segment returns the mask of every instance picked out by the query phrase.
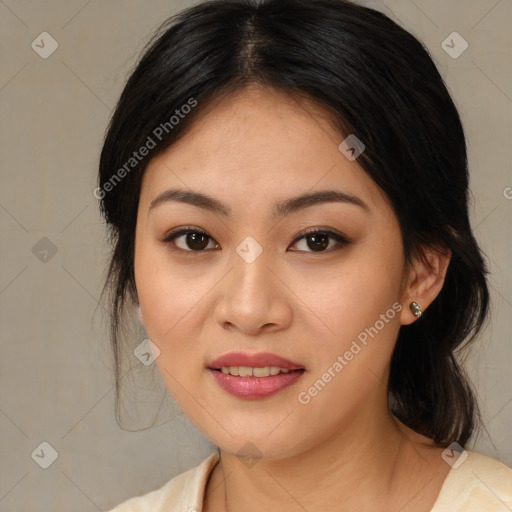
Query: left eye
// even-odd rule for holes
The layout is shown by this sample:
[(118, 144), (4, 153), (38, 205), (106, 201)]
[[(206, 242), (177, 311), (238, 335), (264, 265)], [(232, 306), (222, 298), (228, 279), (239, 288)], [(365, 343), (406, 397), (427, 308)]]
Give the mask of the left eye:
[[(174, 245), (178, 249), (172, 249), (192, 253), (196, 253), (203, 252), (209, 246), (209, 240), (214, 242), (214, 239), (209, 236), (206, 232), (196, 228), (185, 228), (167, 235), (163, 241), (164, 243)], [(352, 242), (342, 235), (333, 231), (316, 228), (300, 235), (292, 243), (292, 245), (305, 240), (306, 245), (311, 251), (306, 250), (301, 252), (326, 252), (326, 249), (332, 249), (330, 242), (334, 241), (340, 246), (348, 245)], [(215, 242), (216, 247), (217, 249), (220, 245)], [(182, 245), (178, 244), (181, 238)], [(291, 250), (296, 252), (296, 249)]]
[(308, 248), (312, 248), (312, 252), (328, 252), (324, 249), (333, 249), (330, 245), (330, 241), (334, 241), (339, 246), (345, 246), (352, 242), (340, 234), (329, 230), (315, 229), (307, 232), (295, 239), (293, 243), (296, 243), (304, 240)]

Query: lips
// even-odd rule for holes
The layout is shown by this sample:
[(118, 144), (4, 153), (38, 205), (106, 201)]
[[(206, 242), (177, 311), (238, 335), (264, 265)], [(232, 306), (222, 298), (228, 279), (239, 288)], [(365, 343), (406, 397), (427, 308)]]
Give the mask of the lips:
[(223, 367), (255, 367), (260, 368), (273, 366), (290, 370), (305, 370), (304, 366), (272, 353), (262, 353), (252, 354), (240, 352), (231, 352), (220, 357), (211, 362), (208, 367), (213, 370), (219, 370)]
[[(295, 384), (306, 371), (302, 365), (272, 353), (265, 353), (251, 354), (239, 352), (231, 352), (216, 359), (209, 365), (208, 370), (217, 384), (226, 392), (238, 398), (246, 400), (255, 400), (268, 398)], [(252, 375), (252, 371), (256, 368), (266, 368), (262, 373), (269, 376)], [(270, 374), (267, 373), (270, 369)]]

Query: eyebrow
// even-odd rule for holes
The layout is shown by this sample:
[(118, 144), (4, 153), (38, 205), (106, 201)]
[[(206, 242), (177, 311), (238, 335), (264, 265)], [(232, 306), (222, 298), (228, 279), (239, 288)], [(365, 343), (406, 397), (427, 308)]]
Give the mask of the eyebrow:
[[(273, 218), (281, 218), (289, 214), (318, 204), (335, 202), (354, 205), (359, 207), (367, 213), (371, 213), (370, 209), (366, 203), (358, 197), (345, 192), (334, 190), (323, 190), (318, 192), (308, 193), (287, 199), (281, 202), (275, 203), (273, 209)], [(231, 215), (231, 208), (221, 201), (205, 194), (199, 192), (174, 188), (164, 191), (151, 201), (149, 208), (150, 211), (160, 205), (170, 202), (179, 202), (192, 205), (227, 217)]]

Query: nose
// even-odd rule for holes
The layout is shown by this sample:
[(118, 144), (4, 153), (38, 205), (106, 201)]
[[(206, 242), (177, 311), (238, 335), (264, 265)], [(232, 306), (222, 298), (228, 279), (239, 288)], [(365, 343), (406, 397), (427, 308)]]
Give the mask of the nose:
[(249, 335), (256, 335), (264, 332), (269, 333), (285, 329), (290, 325), (292, 317), (291, 301), (292, 293), (284, 283), (277, 266), (272, 264), (271, 259), (264, 250), (254, 261), (249, 262), (245, 260), (235, 252), (231, 260), (232, 268), (219, 285), (218, 292), (220, 296), (216, 303), (214, 316), (216, 321), (222, 328), (233, 331), (237, 330)]

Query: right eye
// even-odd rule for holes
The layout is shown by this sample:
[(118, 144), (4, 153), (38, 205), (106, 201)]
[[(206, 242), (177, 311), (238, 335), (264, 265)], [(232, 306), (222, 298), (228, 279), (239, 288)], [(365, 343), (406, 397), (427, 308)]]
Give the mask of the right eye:
[[(208, 240), (214, 241), (205, 231), (192, 227), (188, 227), (186, 228), (181, 228), (176, 231), (169, 232), (162, 241), (171, 246), (171, 250), (178, 251), (182, 251), (187, 253), (204, 252), (204, 250), (208, 245)], [(219, 248), (218, 244), (215, 245)]]

